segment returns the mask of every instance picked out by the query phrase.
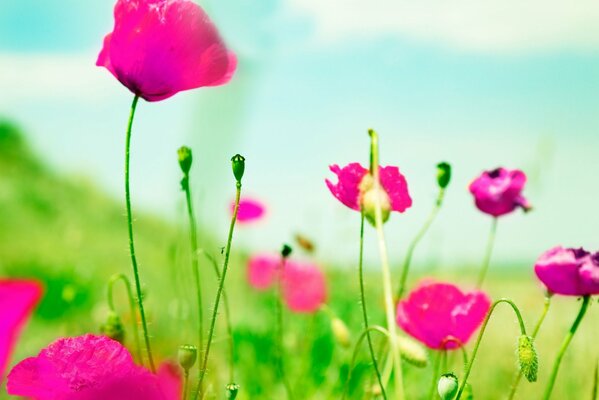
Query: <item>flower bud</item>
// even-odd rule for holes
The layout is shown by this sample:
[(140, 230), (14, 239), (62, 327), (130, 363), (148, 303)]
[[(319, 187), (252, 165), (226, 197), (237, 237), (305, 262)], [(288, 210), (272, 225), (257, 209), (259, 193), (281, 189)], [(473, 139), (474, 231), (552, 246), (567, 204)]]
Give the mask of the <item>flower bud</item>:
[(181, 367), (186, 371), (192, 368), (196, 361), (197, 357), (197, 347), (193, 345), (180, 345), (178, 352), (178, 361)]
[(233, 174), (237, 182), (241, 182), (245, 169), (245, 159), (242, 155), (237, 154), (231, 158)]
[(185, 175), (189, 174), (189, 173), (192, 163), (193, 158), (192, 157), (192, 152), (190, 148), (185, 146), (181, 146), (177, 151), (179, 164), (182, 171)]
[(121, 343), (122, 344), (124, 340), (125, 331), (120, 318), (114, 311), (110, 311), (108, 315), (105, 323), (101, 325), (100, 329), (102, 334), (108, 337)]
[(427, 366), (428, 362), (428, 355), (425, 348), (418, 342), (410, 338), (403, 336), (397, 335), (397, 344), (400, 350), (401, 356), (404, 360), (417, 367), (423, 368)]
[(281, 256), (284, 258), (288, 258), (291, 254), (293, 250), (291, 246), (287, 244), (284, 244), (281, 251)]
[(532, 337), (525, 335), (520, 335), (518, 343), (518, 359), (521, 372), (529, 382), (536, 382), (538, 369), (538, 356), (534, 345), (534, 341)]
[(446, 374), (442, 375), (438, 382), (437, 389), (441, 400), (453, 400), (457, 393), (458, 389), (458, 380), (455, 374), (451, 373)]
[(226, 399), (230, 400), (234, 400), (237, 396), (240, 387), (239, 385), (234, 383), (231, 383), (226, 386)]
[(388, 220), (391, 210), (391, 205), (389, 197), (382, 185), (375, 185), (372, 175), (368, 174), (361, 181), (359, 189), (362, 194), (361, 201), (361, 205), (363, 209), (365, 218), (374, 226), (376, 225), (376, 212), (377, 202), (381, 210), (382, 222), (384, 223)]
[(442, 162), (438, 164), (437, 165), (437, 180), (438, 184), (441, 189), (445, 189), (449, 184), (451, 179), (451, 165), (446, 162)]
[(331, 328), (334, 336), (338, 343), (345, 348), (349, 348), (351, 345), (351, 335), (349, 330), (346, 324), (340, 319), (335, 317), (331, 321)]

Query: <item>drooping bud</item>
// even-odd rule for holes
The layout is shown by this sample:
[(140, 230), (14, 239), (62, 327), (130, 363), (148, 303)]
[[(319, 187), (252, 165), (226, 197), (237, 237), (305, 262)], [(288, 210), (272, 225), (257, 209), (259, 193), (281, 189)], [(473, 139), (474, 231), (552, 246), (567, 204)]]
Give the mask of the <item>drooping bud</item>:
[(336, 317), (331, 319), (331, 328), (334, 336), (338, 343), (345, 348), (349, 348), (351, 345), (351, 335), (349, 330), (346, 324), (339, 318)]
[(119, 316), (114, 311), (110, 311), (108, 315), (105, 323), (101, 325), (100, 329), (102, 334), (108, 337), (121, 343), (122, 344), (124, 342), (125, 332), (123, 325)]
[(529, 382), (536, 382), (538, 370), (538, 358), (533, 338), (526, 335), (520, 335), (518, 342), (518, 359), (521, 372)]
[(178, 352), (178, 360), (179, 364), (185, 371), (189, 371), (195, 363), (197, 358), (197, 347), (193, 345), (180, 345)]
[(389, 197), (382, 185), (375, 185), (374, 179), (371, 174), (366, 174), (362, 180), (359, 186), (360, 193), (362, 193), (361, 201), (361, 205), (363, 209), (365, 218), (374, 226), (376, 225), (376, 207), (380, 205), (382, 221), (384, 223), (388, 220), (391, 210), (391, 205)]
[(449, 163), (445, 162), (440, 162), (442, 163), (437, 164), (437, 181), (440, 188), (444, 189), (449, 185), (451, 178), (451, 166)]
[(237, 396), (240, 387), (239, 385), (234, 383), (231, 383), (226, 386), (226, 399), (230, 400), (234, 400)]
[(231, 158), (233, 174), (237, 182), (241, 182), (245, 169), (245, 158), (239, 154), (237, 154)]
[(426, 349), (418, 342), (408, 337), (397, 335), (397, 342), (401, 355), (402, 359), (417, 367), (422, 368), (426, 367), (428, 363), (428, 355)]
[(291, 255), (292, 251), (292, 247), (290, 245), (286, 244), (284, 244), (281, 251), (281, 255), (283, 258), (287, 258)]
[(185, 175), (188, 175), (193, 161), (192, 152), (190, 148), (186, 146), (182, 146), (177, 150), (179, 164), (182, 171)]
[(453, 400), (457, 393), (458, 389), (458, 379), (456, 375), (452, 373), (448, 373), (443, 375), (442, 375), (438, 382), (437, 389), (441, 400)]

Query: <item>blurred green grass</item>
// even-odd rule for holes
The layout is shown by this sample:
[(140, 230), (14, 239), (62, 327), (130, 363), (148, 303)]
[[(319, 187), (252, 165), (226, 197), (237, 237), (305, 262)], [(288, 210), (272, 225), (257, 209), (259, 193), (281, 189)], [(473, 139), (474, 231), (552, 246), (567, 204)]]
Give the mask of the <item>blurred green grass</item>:
[[(65, 177), (51, 171), (31, 152), (17, 128), (6, 122), (0, 124), (0, 276), (34, 277), (45, 282), (46, 296), (25, 330), (12, 358), (13, 363), (35, 353), (59, 336), (97, 332), (107, 313), (105, 297), (106, 282), (114, 272), (130, 273), (123, 206), (80, 177)], [(178, 226), (134, 210), (136, 239), (153, 346), (160, 359), (173, 359), (180, 344), (192, 342), (196, 328), (185, 220)], [(240, 399), (276, 399), (285, 397), (275, 371), (274, 293), (258, 293), (248, 287), (245, 277), (245, 264), (249, 250), (236, 248), (234, 243), (230, 272), (226, 286), (231, 305), (235, 344), (235, 381), (241, 385)], [(330, 322), (327, 314), (299, 315), (286, 312), (285, 345), (287, 373), (297, 398), (339, 399), (348, 371), (351, 351), (337, 344), (330, 330)], [(506, 307), (500, 307), (491, 321), (470, 378), (476, 399), (501, 399), (506, 397), (516, 368), (516, 344), (519, 333), (514, 314)], [(599, 353), (597, 305), (595, 300), (563, 361), (553, 399), (590, 399), (594, 370)], [(493, 298), (510, 297), (521, 307), (528, 330), (532, 329), (543, 307), (543, 290), (533, 277), (531, 265), (502, 266), (499, 261), (494, 261), (486, 288)], [(517, 399), (540, 399), (557, 349), (574, 318), (580, 303), (574, 298), (555, 297), (537, 342), (540, 364), (539, 383), (522, 382)], [(325, 266), (329, 284), (329, 307), (350, 326), (354, 344), (361, 328), (356, 265)], [(209, 375), (215, 398), (224, 398), (223, 389), (228, 380), (226, 336), (221, 312)], [(439, 266), (421, 266), (409, 282), (413, 284), (423, 277), (448, 280), (471, 287), (476, 277), (474, 265), (443, 269)], [(420, 369), (405, 364), (405, 384), (410, 399), (426, 399), (431, 380), (432, 366)], [(367, 296), (372, 324), (384, 324), (382, 290), (376, 265), (366, 275)], [(364, 346), (351, 386), (351, 398), (369, 398), (367, 391), (372, 385), (372, 373)], [(212, 268), (205, 260), (201, 260), (206, 315), (211, 308), (216, 281)], [(225, 239), (206, 234), (201, 237), (201, 245), (218, 260)], [(132, 345), (127, 301), (118, 285), (116, 301), (128, 334), (125, 344)], [(450, 353), (449, 369), (461, 376), (462, 368), (459, 353)], [(395, 260), (394, 267), (396, 274), (401, 260)], [(4, 387), (0, 391), (0, 398), (7, 398)]]

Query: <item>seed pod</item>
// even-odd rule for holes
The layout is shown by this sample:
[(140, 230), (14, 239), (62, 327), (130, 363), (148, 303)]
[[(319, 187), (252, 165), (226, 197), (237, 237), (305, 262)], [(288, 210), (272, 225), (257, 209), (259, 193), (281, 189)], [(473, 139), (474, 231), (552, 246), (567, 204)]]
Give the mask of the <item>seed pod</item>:
[(179, 164), (182, 171), (185, 175), (188, 175), (191, 167), (193, 158), (192, 156), (192, 152), (190, 148), (185, 146), (181, 146), (177, 151)]
[(231, 383), (226, 386), (226, 399), (230, 400), (234, 400), (237, 396), (240, 387), (239, 385), (234, 383)]
[(197, 357), (197, 347), (193, 345), (180, 345), (178, 353), (178, 361), (181, 367), (186, 371), (192, 368), (196, 361)]
[(122, 344), (124, 342), (125, 332), (123, 325), (119, 316), (114, 311), (110, 311), (108, 315), (105, 323), (101, 325), (100, 329), (103, 335), (108, 337), (121, 343)]
[(237, 154), (231, 158), (233, 174), (237, 182), (241, 182), (245, 169), (245, 159), (242, 155)]
[(451, 178), (451, 165), (446, 162), (442, 162), (438, 164), (437, 165), (437, 181), (440, 188), (444, 189), (449, 185)]

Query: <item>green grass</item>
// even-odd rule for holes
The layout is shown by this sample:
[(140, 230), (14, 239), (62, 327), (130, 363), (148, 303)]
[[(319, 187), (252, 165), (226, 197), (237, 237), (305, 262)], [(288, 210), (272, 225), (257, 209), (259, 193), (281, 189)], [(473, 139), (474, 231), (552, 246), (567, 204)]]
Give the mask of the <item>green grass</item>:
[[(34, 277), (43, 281), (46, 287), (45, 298), (23, 334), (13, 357), (13, 363), (33, 354), (59, 336), (96, 332), (106, 316), (105, 288), (109, 277), (116, 272), (130, 273), (123, 202), (109, 198), (83, 179), (57, 175), (39, 162), (27, 147), (17, 129), (5, 123), (0, 125), (0, 275)], [(152, 341), (158, 360), (173, 358), (179, 345), (194, 341), (196, 327), (188, 244), (183, 220), (180, 227), (136, 211), (134, 206), (136, 240)], [(242, 386), (238, 399), (282, 399), (286, 396), (275, 372), (274, 293), (258, 293), (249, 288), (245, 279), (245, 261), (249, 250), (237, 248), (234, 242), (230, 273), (226, 286), (231, 304), (235, 344), (235, 381)], [(285, 312), (285, 346), (287, 373), (297, 399), (338, 399), (348, 372), (351, 351), (335, 343), (327, 314), (298, 315)], [(470, 378), (476, 399), (502, 399), (507, 395), (516, 367), (516, 347), (519, 331), (514, 315), (507, 307), (500, 306), (490, 323)], [(591, 399), (594, 370), (599, 353), (597, 304), (595, 299), (563, 362), (552, 399)], [(532, 328), (543, 307), (543, 291), (533, 276), (530, 265), (514, 265), (503, 271), (497, 261), (491, 268), (486, 288), (494, 299), (509, 297), (521, 307), (528, 329)], [(540, 399), (558, 346), (574, 318), (580, 303), (574, 298), (556, 297), (537, 342), (540, 364), (539, 383), (522, 382), (517, 399)], [(327, 266), (330, 308), (350, 326), (354, 343), (361, 329), (356, 265)], [(228, 382), (226, 333), (221, 318), (217, 330), (208, 378), (215, 398), (224, 399), (224, 387)], [(426, 399), (432, 376), (432, 366), (420, 369), (405, 364), (405, 384), (410, 399)], [(366, 277), (368, 303), (372, 323), (384, 324), (382, 292), (379, 273), (374, 265)], [(364, 346), (351, 385), (351, 399), (367, 398), (374, 381)], [(472, 286), (477, 276), (475, 268), (447, 269), (431, 265), (435, 278)], [(210, 309), (217, 281), (209, 264), (201, 259), (206, 312)], [(127, 302), (118, 285), (116, 301), (127, 331), (126, 344), (132, 345)], [(201, 245), (219, 260), (225, 238), (214, 238), (204, 234)], [(449, 356), (448, 369), (462, 376), (459, 352)], [(396, 277), (401, 260), (393, 260)], [(412, 285), (427, 273), (409, 279)], [(0, 398), (7, 398), (2, 387)], [(417, 271), (427, 271), (425, 265)]]

